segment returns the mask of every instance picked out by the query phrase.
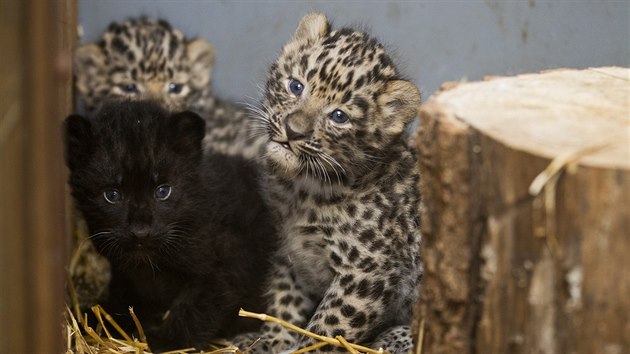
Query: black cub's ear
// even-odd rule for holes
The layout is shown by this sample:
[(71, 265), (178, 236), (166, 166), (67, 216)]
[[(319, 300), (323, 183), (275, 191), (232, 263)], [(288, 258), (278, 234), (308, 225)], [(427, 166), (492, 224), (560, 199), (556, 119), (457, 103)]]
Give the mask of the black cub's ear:
[(205, 122), (200, 116), (193, 112), (189, 111), (183, 111), (185, 112), (175, 113), (169, 117), (168, 131), (169, 139), (175, 151), (180, 154), (185, 155), (191, 154), (195, 156), (200, 155), (202, 151), (202, 141), (205, 135)]
[(66, 162), (71, 171), (80, 166), (85, 164), (92, 153), (94, 140), (94, 134), (92, 130), (91, 123), (88, 119), (79, 115), (71, 115), (66, 118), (64, 122), (65, 154)]

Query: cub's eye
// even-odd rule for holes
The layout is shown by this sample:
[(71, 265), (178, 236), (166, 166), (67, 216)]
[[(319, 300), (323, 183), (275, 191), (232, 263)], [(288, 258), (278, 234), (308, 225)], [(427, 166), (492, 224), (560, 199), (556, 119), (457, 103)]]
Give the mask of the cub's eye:
[(163, 184), (159, 186), (158, 186), (155, 191), (155, 198), (159, 200), (165, 200), (169, 198), (171, 193), (171, 186), (167, 184)]
[(300, 82), (294, 79), (292, 79), (289, 83), (289, 88), (292, 94), (293, 94), (296, 96), (300, 96), (304, 89), (304, 85)]
[(123, 197), (122, 193), (115, 189), (110, 189), (105, 191), (104, 190), (103, 196), (106, 201), (111, 204), (115, 204), (121, 201), (122, 201)]
[(170, 83), (168, 86), (168, 92), (172, 94), (179, 94), (182, 92), (184, 85), (182, 84)]
[(344, 112), (338, 109), (336, 109), (331, 113), (330, 118), (333, 121), (337, 123), (343, 123), (347, 122), (349, 118), (347, 114)]
[(138, 88), (137, 88), (136, 84), (130, 83), (128, 84), (123, 84), (119, 85), (119, 88), (125, 93), (130, 94), (134, 94), (138, 92)]

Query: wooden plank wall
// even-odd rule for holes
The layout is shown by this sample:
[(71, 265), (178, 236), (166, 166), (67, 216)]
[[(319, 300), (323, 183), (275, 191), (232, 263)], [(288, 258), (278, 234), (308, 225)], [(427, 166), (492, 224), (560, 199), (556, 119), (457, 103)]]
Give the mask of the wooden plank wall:
[(60, 123), (72, 108), (70, 54), (76, 35), (76, 0), (1, 0), (0, 6), (0, 120), (0, 353), (62, 353), (62, 319), (65, 281), (64, 268), (69, 240), (66, 229), (66, 197), (65, 184), (66, 174), (63, 160)]

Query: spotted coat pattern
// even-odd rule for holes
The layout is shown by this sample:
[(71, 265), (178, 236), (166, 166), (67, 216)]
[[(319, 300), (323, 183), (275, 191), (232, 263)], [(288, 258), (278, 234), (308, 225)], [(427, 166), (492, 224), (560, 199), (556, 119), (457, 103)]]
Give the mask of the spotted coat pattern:
[(142, 17), (130, 19), (122, 23), (112, 23), (98, 42), (80, 46), (74, 53), (75, 82), (79, 98), (83, 102), (88, 113), (92, 113), (100, 103), (109, 98), (151, 99), (172, 110), (192, 110), (204, 117), (207, 129), (204, 145), (206, 150), (251, 158), (258, 156), (262, 144), (251, 138), (251, 129), (247, 110), (213, 96), (210, 83), (212, 70), (214, 63), (214, 48), (203, 39), (188, 39), (178, 30), (165, 21)]
[[(408, 328), (422, 273), (418, 211), (420, 200), (416, 158), (403, 139), (404, 128), (415, 116), (421, 98), (418, 89), (408, 81), (401, 79), (390, 58), (379, 43), (364, 33), (348, 29), (331, 30), (325, 15), (309, 14), (303, 18), (293, 37), (284, 47), (280, 56), (271, 66), (264, 99), (262, 120), (266, 128), (267, 140), (266, 177), (263, 183), (268, 201), (277, 214), (282, 242), (270, 280), (268, 313), (319, 334), (333, 337), (340, 335), (350, 342), (378, 345), (393, 353), (405, 353), (412, 347)], [(251, 350), (262, 353), (280, 352), (310, 345), (311, 341), (276, 325), (265, 325), (261, 333), (236, 338), (234, 342), (244, 348), (253, 337), (263, 338)], [(317, 351), (330, 352), (340, 350), (326, 345)]]

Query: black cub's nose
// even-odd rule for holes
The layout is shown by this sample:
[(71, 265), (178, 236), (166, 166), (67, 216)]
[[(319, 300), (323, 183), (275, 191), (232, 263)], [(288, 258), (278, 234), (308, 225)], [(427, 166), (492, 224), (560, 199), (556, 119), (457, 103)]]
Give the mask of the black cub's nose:
[(131, 225), (130, 230), (136, 239), (141, 240), (146, 239), (147, 237), (150, 233), (150, 226), (148, 225)]

